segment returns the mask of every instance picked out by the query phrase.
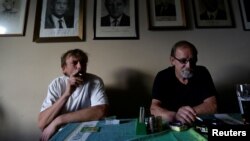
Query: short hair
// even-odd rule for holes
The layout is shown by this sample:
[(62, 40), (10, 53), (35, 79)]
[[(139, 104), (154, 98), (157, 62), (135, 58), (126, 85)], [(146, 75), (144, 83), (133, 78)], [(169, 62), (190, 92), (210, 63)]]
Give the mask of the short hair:
[(198, 51), (197, 50), (195, 46), (191, 43), (187, 41), (183, 40), (176, 42), (172, 48), (171, 50), (171, 54), (169, 54), (173, 57), (175, 57), (176, 50), (179, 48), (190, 48), (192, 52), (194, 58), (197, 60)]
[[(128, 0), (122, 0), (125, 6), (126, 4), (127, 6), (128, 1), (127, 3)], [(107, 6), (107, 2), (110, 0), (105, 0), (105, 6)]]
[[(50, 10), (53, 11), (54, 11), (57, 0), (50, 0), (50, 3), (47, 4), (50, 4)], [(67, 0), (68, 9), (69, 7), (70, 9), (71, 4), (70, 0)]]
[(61, 58), (61, 67), (63, 68), (66, 64), (66, 59), (71, 56), (78, 58), (81, 62), (87, 64), (88, 60), (88, 58), (87, 53), (86, 53), (83, 51), (79, 49), (71, 49), (73, 50), (69, 50), (62, 55)]

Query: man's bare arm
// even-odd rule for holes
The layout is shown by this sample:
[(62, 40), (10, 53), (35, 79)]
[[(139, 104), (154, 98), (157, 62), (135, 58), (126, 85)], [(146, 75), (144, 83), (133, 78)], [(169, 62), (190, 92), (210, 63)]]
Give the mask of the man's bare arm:
[(39, 113), (38, 121), (38, 125), (41, 130), (42, 130), (56, 118), (67, 101), (70, 95), (64, 94), (63, 93), (62, 97), (61, 97), (50, 107), (43, 111)]
[(170, 111), (161, 107), (161, 102), (159, 100), (153, 99), (152, 100), (151, 106), (150, 108), (151, 114), (153, 114), (155, 116), (160, 116), (164, 119), (168, 121), (173, 121), (175, 117), (175, 115), (176, 113), (172, 111)]
[(68, 113), (64, 114), (58, 116), (55, 120), (57, 127), (61, 125), (73, 122), (82, 122), (87, 121), (98, 120), (105, 117), (107, 114), (108, 109), (108, 105), (106, 104), (102, 104), (104, 105), (99, 105), (86, 108), (73, 112)]
[(203, 101), (203, 103), (194, 107), (193, 107), (196, 112), (196, 114), (213, 114), (217, 112), (217, 104), (216, 97), (214, 96), (212, 96), (208, 98)]

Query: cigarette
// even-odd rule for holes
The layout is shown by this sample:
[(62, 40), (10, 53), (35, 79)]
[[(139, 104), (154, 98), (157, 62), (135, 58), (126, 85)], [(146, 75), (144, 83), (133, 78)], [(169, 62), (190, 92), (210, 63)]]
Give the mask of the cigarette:
[(197, 116), (196, 115), (196, 119), (202, 122), (203, 122), (203, 119)]
[(77, 73), (73, 76), (78, 77), (80, 76), (80, 77), (84, 75), (80, 72)]

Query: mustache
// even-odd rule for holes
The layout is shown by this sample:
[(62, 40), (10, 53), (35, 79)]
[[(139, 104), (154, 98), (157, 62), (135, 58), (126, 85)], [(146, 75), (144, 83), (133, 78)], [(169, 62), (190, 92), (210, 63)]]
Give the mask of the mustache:
[(193, 70), (189, 69), (185, 69), (181, 71), (181, 74), (183, 78), (188, 78), (186, 79), (193, 77)]

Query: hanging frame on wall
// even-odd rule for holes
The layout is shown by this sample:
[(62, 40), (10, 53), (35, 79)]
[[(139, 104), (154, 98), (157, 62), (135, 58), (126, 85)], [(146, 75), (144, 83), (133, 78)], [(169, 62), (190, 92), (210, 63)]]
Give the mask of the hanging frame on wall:
[(27, 16), (29, 4), (29, 0), (15, 1), (7, 1), (1, 0), (0, 17), (0, 36), (24, 36), (25, 34), (26, 27), (27, 21)]
[(234, 27), (234, 20), (232, 14), (232, 10), (230, 4), (231, 3), (227, 0), (193, 0), (194, 13), (195, 19), (195, 23), (197, 28), (225, 28)]
[(184, 5), (184, 1), (182, 0), (147, 0), (148, 14), (149, 26), (149, 30), (155, 30), (174, 29), (180, 29), (185, 28), (187, 27), (185, 11)]
[(239, 0), (239, 2), (241, 14), (243, 25), (244, 30), (248, 30), (249, 32), (250, 28), (250, 7), (249, 9), (250, 5), (250, 1), (248, 0)]
[(33, 40), (35, 42), (64, 42), (81, 41), (85, 40), (85, 36), (86, 32), (84, 26), (85, 28), (85, 13), (86, 7), (85, 0), (69, 0), (67, 4), (63, 3), (65, 8), (64, 8), (60, 10), (65, 10), (64, 17), (64, 18), (59, 19), (56, 15), (62, 14), (63, 13), (54, 14), (53, 15), (56, 3), (54, 3), (54, 0), (40, 0), (38, 1), (37, 2), (37, 8), (35, 22), (35, 26)]
[[(95, 0), (94, 13), (94, 39), (139, 39), (138, 24), (138, 9), (137, 0), (132, 0), (120, 1), (119, 4), (119, 11), (115, 8), (112, 7), (112, 2), (108, 3), (105, 3), (105, 0)], [(122, 16), (120, 17), (121, 12)]]

